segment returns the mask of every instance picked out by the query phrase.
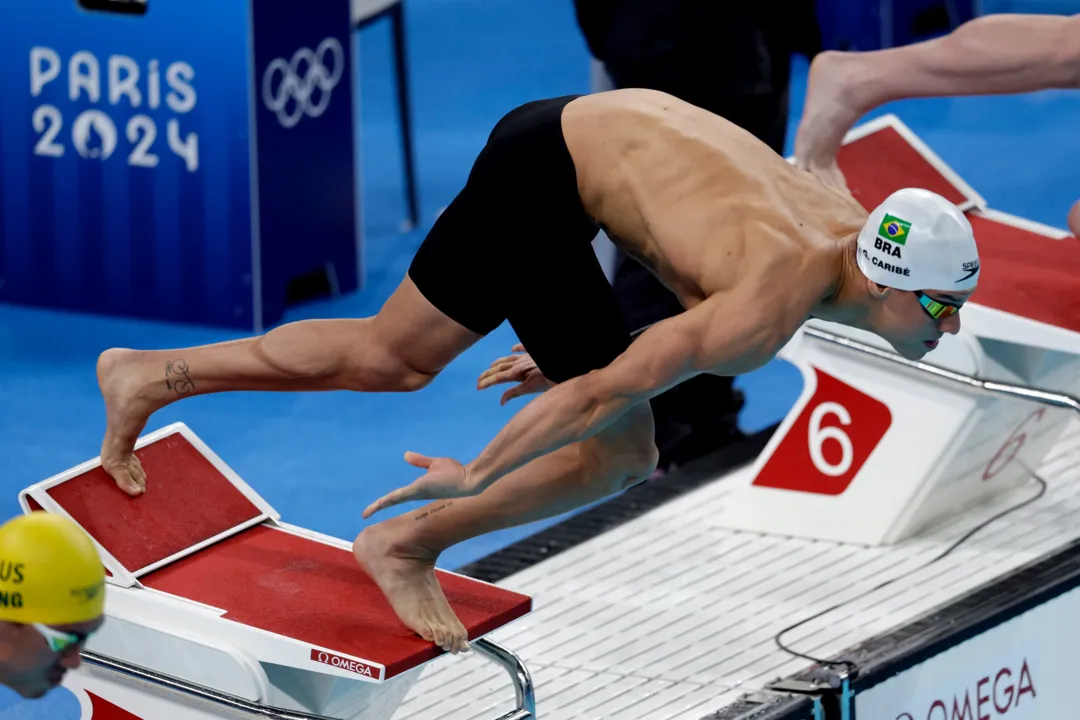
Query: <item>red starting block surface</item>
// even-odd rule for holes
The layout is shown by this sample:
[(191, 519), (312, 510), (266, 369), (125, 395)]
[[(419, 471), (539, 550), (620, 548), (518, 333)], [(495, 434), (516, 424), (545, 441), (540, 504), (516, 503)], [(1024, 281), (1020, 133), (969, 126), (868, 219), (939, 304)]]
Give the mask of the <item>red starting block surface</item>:
[(136, 499), (121, 491), (99, 465), (46, 490), (48, 496), (93, 537), (125, 568), (137, 576), (147, 570), (191, 551), (205, 541), (230, 534), (245, 526), (264, 521), (269, 515), (268, 508), (260, 508), (235, 485), (188, 439), (177, 433), (140, 448), (136, 454), (150, 478), (147, 492)]
[(884, 116), (854, 129), (847, 137), (838, 155), (838, 162), (852, 195), (870, 212), (894, 192), (907, 187), (917, 187), (932, 191), (953, 202), (964, 211), (974, 208), (985, 209), (986, 203), (979, 195), (894, 116)]
[(1020, 225), (969, 212), (968, 216), (976, 237), (982, 264), (978, 290), (974, 298), (979, 304), (1080, 333), (1080, 241), (1070, 237), (1058, 239)]
[[(369, 659), (384, 666), (386, 680), (443, 654), (441, 648), (425, 641), (399, 622), (377, 585), (359, 568), (351, 552), (271, 527), (257, 526), (142, 578), (146, 586), (226, 610), (224, 618), (317, 646), (332, 648), (348, 655)], [(528, 613), (530, 598), (459, 576), (436, 571), (445, 595), (472, 640)]]
[[(129, 587), (137, 584), (224, 611), (220, 618), (312, 647), (309, 660), (326, 663), (327, 650), (371, 664), (373, 678), (387, 680), (445, 653), (442, 649), (416, 635), (399, 621), (374, 581), (360, 568), (347, 544), (317, 539), (277, 523), (277, 513), (184, 426), (178, 423), (141, 440), (136, 453), (148, 475), (146, 494), (133, 498), (120, 491), (95, 460), (24, 491), (21, 500), (25, 507), (64, 513), (80, 524), (99, 545), (113, 584)], [(453, 610), (475, 640), (531, 611), (530, 597), (448, 572), (435, 572)]]

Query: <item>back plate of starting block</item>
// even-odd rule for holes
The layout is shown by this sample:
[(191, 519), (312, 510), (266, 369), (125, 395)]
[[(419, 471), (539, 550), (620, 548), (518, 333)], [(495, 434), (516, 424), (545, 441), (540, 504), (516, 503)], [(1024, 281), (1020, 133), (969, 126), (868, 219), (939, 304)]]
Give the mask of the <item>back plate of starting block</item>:
[(278, 520), (280, 515), (183, 424), (178, 422), (139, 439), (135, 452), (148, 476), (147, 493), (134, 498), (121, 491), (101, 467), (100, 457), (23, 490), (19, 497), (23, 510), (41, 509), (63, 515), (78, 523), (96, 542), (113, 584), (131, 586), (144, 575), (268, 519)]
[(868, 211), (872, 211), (894, 192), (904, 188), (917, 187), (932, 191), (955, 203), (961, 210), (986, 209), (986, 201), (921, 140), (895, 115), (884, 115), (853, 129), (846, 135), (838, 156), (838, 163), (842, 170), (850, 192)]

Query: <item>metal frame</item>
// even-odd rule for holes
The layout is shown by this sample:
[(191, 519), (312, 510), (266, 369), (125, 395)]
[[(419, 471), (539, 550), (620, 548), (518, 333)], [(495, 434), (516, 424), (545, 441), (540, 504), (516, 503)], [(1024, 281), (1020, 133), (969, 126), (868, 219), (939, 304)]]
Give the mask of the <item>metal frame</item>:
[(414, 144), (407, 53), (407, 42), (404, 24), (405, 20), (402, 0), (393, 0), (391, 3), (371, 14), (353, 21), (353, 29), (359, 31), (384, 18), (389, 18), (391, 25), (394, 65), (396, 81), (397, 106), (401, 130), (400, 136), (409, 230), (415, 227), (419, 224), (419, 207), (417, 191)]
[[(287, 710), (255, 703), (145, 668), (111, 658), (91, 651), (82, 650), (81, 659), (89, 665), (122, 675), (140, 682), (207, 701), (230, 709), (276, 720), (335, 720), (330, 717)], [(536, 720), (534, 688), (531, 676), (524, 664), (514, 653), (491, 640), (485, 638), (472, 642), (472, 648), (506, 670), (514, 684), (517, 708), (496, 720)]]
[(979, 379), (919, 361), (912, 361), (890, 352), (872, 346), (862, 342), (813, 328), (807, 327), (803, 331), (807, 336), (894, 363), (952, 382), (958, 383), (988, 393), (1018, 397), (1042, 404), (1071, 409), (1080, 413), (1080, 400), (1067, 394), (1044, 391), (1023, 386)]
[(517, 707), (514, 711), (503, 716), (497, 720), (535, 720), (536, 716), (534, 689), (530, 673), (520, 659), (512, 652), (491, 640), (481, 639), (471, 644), (473, 648), (508, 671), (515, 688)]

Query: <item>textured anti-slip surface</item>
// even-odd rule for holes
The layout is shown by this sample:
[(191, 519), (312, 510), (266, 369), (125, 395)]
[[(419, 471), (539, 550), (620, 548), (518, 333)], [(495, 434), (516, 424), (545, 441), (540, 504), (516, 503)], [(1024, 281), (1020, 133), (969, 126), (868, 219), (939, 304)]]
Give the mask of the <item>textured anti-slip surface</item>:
[(907, 187), (918, 187), (933, 191), (958, 205), (962, 204), (966, 199), (963, 193), (955, 187), (894, 128), (886, 127), (841, 148), (838, 158), (851, 194), (868, 210), (875, 208), (894, 192)]
[(146, 494), (135, 497), (127, 496), (99, 466), (49, 489), (48, 494), (129, 571), (135, 572), (260, 516), (262, 512), (233, 485), (225, 480), (220, 471), (185, 437), (176, 432), (136, 451), (148, 478)]
[[(258, 525), (142, 578), (146, 586), (226, 610), (224, 618), (383, 665), (389, 678), (444, 653), (400, 624), (378, 587), (359, 567), (350, 551), (278, 529)], [(452, 608), (469, 631), (470, 638), (482, 636), (528, 613), (531, 600), (524, 595), (449, 573), (438, 572), (440, 583)]]
[(986, 306), (1080, 333), (1080, 241), (1074, 238), (1056, 239), (992, 219), (968, 214), (978, 243), (982, 266), (978, 289), (973, 301)]

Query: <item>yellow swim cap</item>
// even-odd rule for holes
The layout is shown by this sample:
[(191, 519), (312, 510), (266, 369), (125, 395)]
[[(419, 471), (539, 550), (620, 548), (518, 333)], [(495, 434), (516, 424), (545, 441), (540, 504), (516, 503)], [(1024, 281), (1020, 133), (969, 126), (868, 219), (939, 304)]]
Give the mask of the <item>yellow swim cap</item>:
[(48, 625), (74, 624), (94, 620), (102, 614), (105, 594), (103, 565), (95, 547), (87, 534), (75, 523), (59, 515), (37, 511), (11, 519), (0, 527), (0, 620), (22, 623), (40, 623)]

